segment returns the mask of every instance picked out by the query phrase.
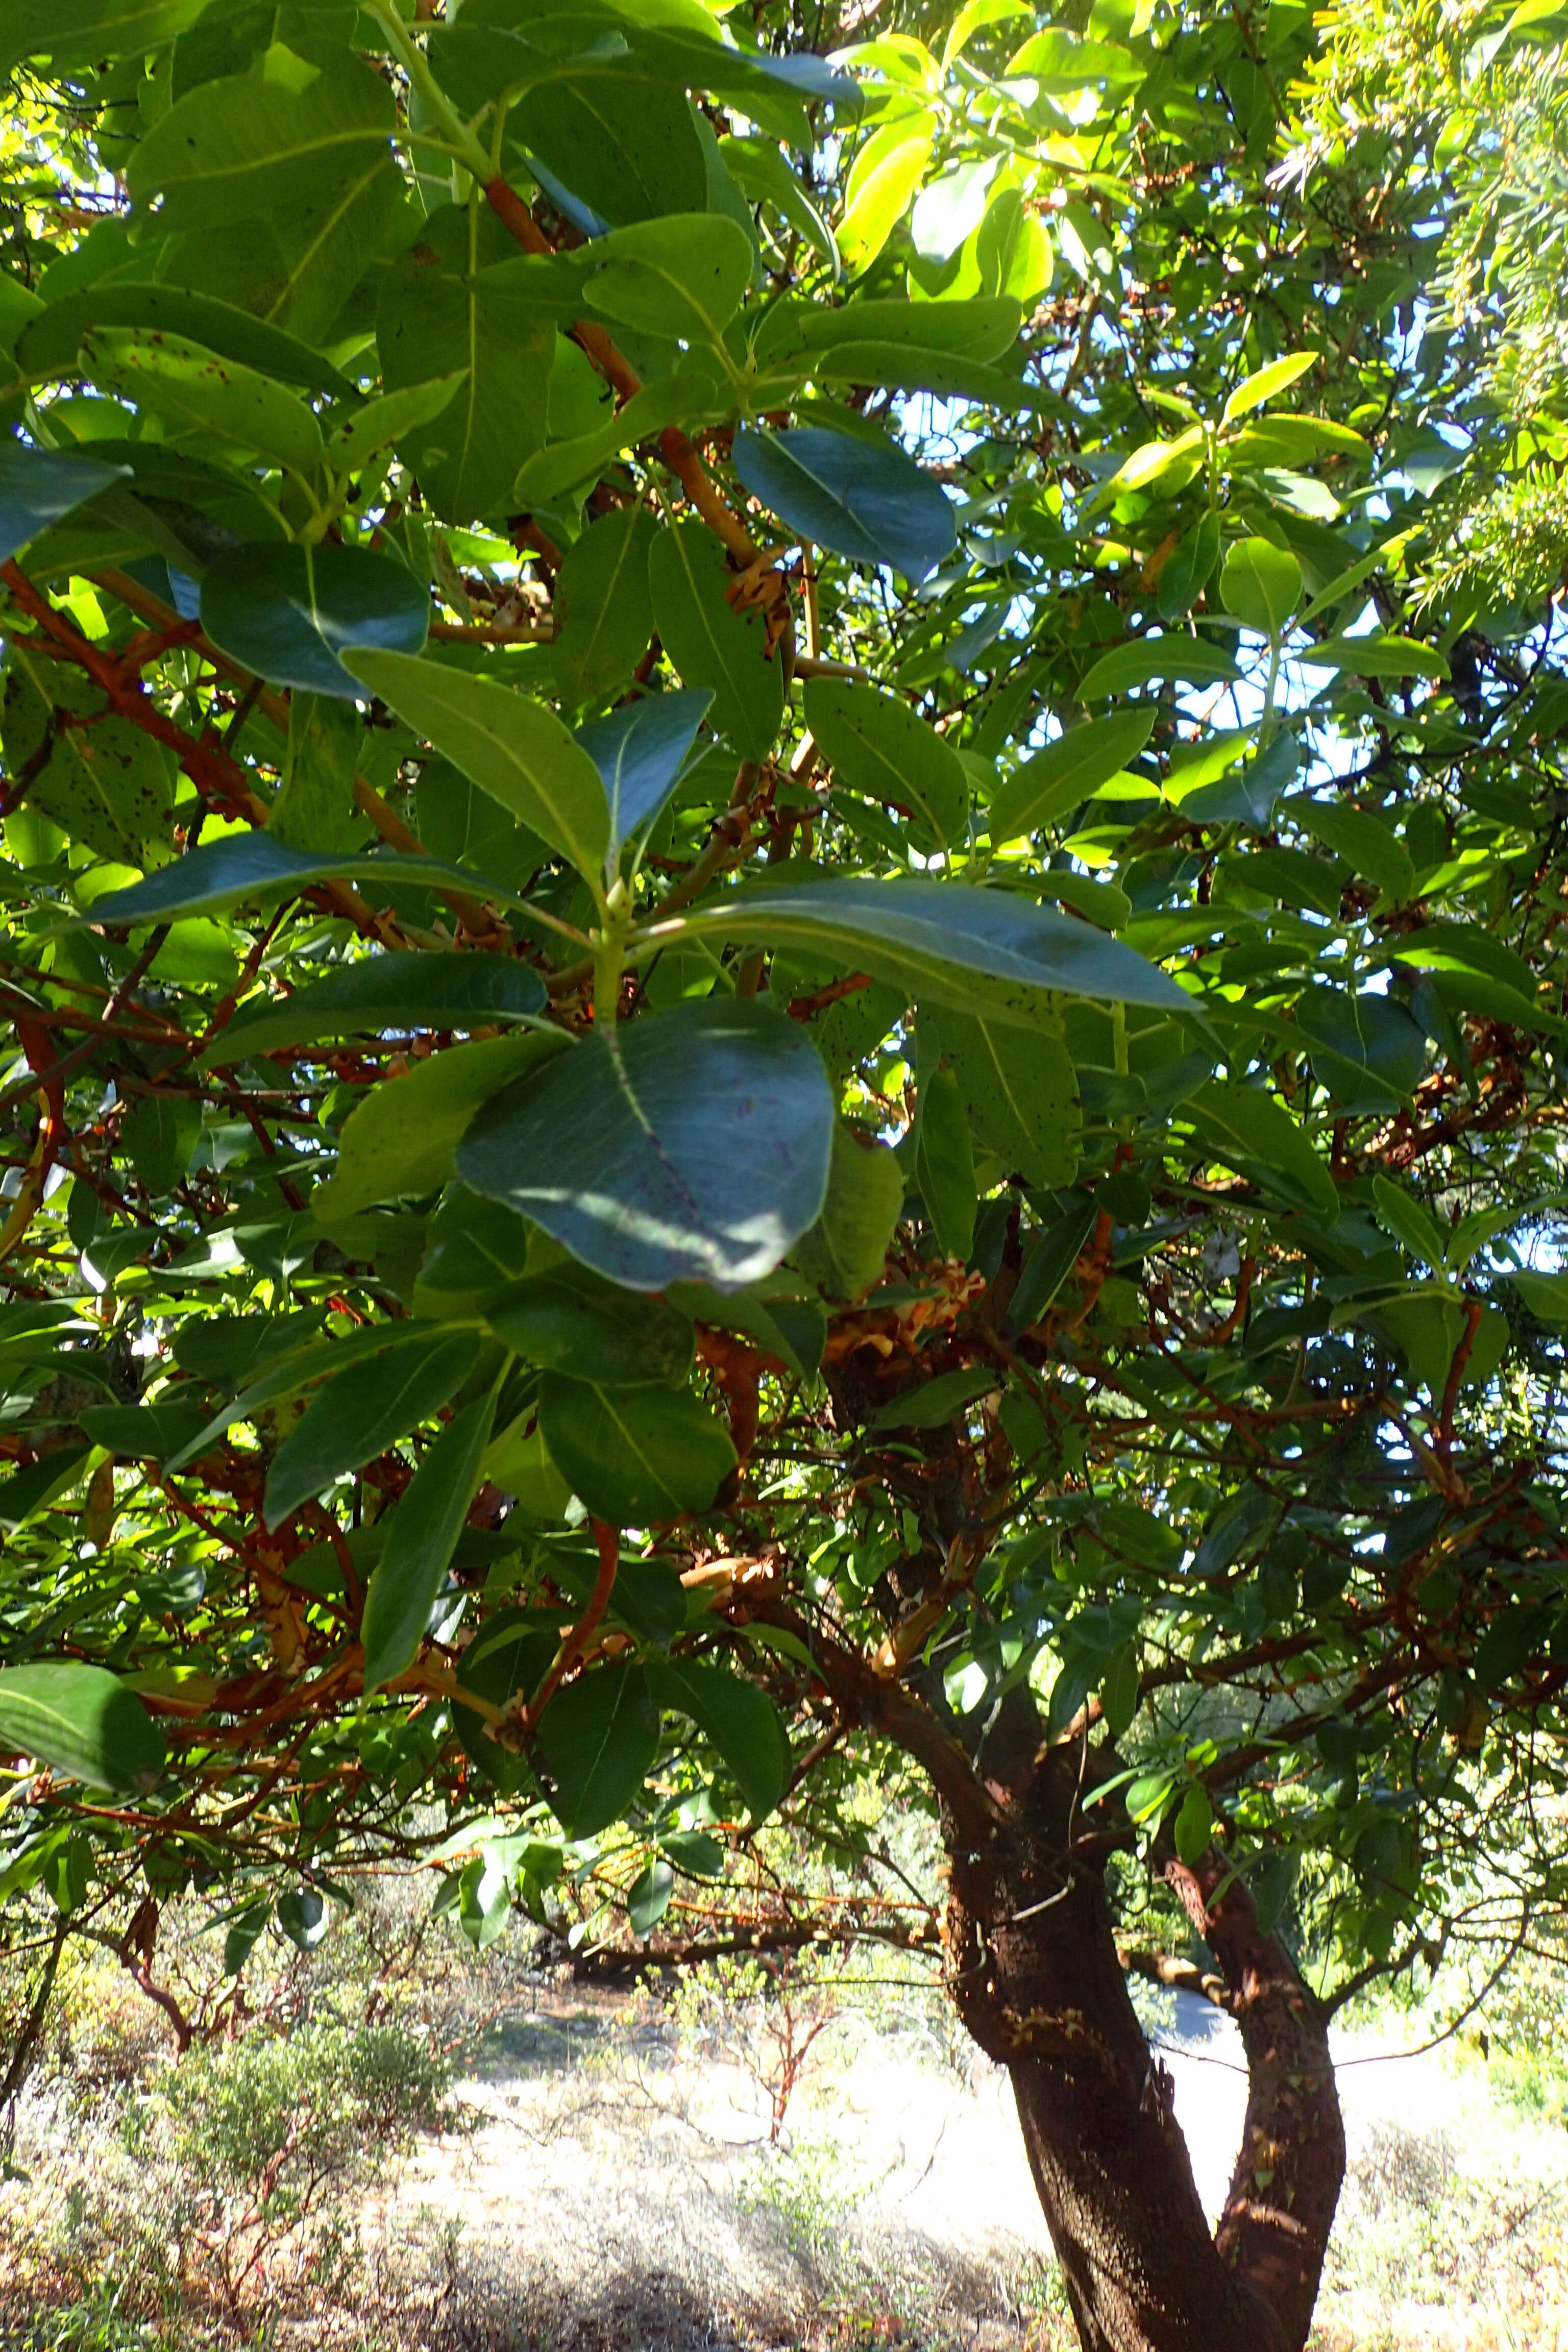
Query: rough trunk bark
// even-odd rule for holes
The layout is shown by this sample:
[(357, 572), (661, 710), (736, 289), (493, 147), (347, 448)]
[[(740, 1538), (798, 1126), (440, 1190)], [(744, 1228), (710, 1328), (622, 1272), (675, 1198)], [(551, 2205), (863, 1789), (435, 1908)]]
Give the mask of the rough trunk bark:
[(1029, 2162), (1085, 2352), (1301, 2352), (1343, 2168), (1343, 2142), (1323, 2019), (1277, 1940), (1261, 1936), (1247, 1891), (1235, 1884), (1221, 1895), (1222, 1864), (1171, 1874), (1228, 1982), (1251, 2074), (1246, 2137), (1222, 2222), (1212, 2235), (1196, 2194), (1186, 2145), (1174, 2117), (1170, 2078), (1144, 2040), (1118, 1958), (1100, 1867), (1083, 1850), (1077, 1750), (1047, 1749), (988, 1834), (945, 1817), (951, 1875), (946, 1963), (951, 1996), (977, 2042), (1011, 2073)]

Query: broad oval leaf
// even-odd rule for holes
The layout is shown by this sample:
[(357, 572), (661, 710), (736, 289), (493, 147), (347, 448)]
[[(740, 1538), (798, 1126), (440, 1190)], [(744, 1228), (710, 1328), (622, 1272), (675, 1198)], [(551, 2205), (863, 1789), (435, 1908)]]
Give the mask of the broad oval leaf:
[(626, 1810), (640, 1790), (658, 1746), (658, 1717), (641, 1665), (624, 1663), (594, 1667), (554, 1695), (540, 1720), (539, 1740), (555, 1780), (554, 1809), (570, 1836), (587, 1839), (605, 1828)]
[(527, 1362), (577, 1379), (620, 1387), (652, 1381), (676, 1382), (684, 1379), (692, 1361), (693, 1338), (691, 1321), (673, 1306), (606, 1282), (584, 1266), (569, 1262), (521, 1278), (486, 1307), (487, 1321), (498, 1337)]
[(768, 1274), (821, 1210), (827, 1177), (835, 1110), (826, 1072), (804, 1030), (753, 1001), (724, 999), (687, 1003), (588, 1038), (551, 1066), (509, 1088), (480, 1111), (458, 1150), (458, 1170), (471, 1189), (521, 1211), (584, 1263), (628, 1288), (653, 1291), (679, 1279), (708, 1282), (723, 1292)]
[(316, 1215), (324, 1223), (350, 1215), (375, 1202), (405, 1193), (432, 1192), (452, 1176), (454, 1150), (479, 1106), (527, 1068), (563, 1048), (566, 1039), (559, 1030), (537, 1030), (509, 1037), (473, 1041), (432, 1055), (372, 1089), (342, 1128), (336, 1169), (312, 1202)]
[(203, 628), (220, 649), (271, 683), (352, 699), (362, 693), (361, 685), (337, 658), (348, 647), (380, 646), (409, 656), (426, 643), (430, 614), (429, 597), (411, 573), (388, 559), (357, 548), (328, 544), (312, 547), (273, 543), (245, 545), (219, 557), (202, 576), (200, 610)]
[(592, 1514), (615, 1527), (660, 1524), (708, 1507), (736, 1461), (735, 1449), (723, 1425), (690, 1390), (653, 1383), (626, 1388), (605, 1386), (548, 1372), (541, 1389), (540, 1424), (552, 1461)]
[(82, 338), (81, 357), (93, 381), (110, 386), (177, 431), (210, 433), (290, 469), (305, 472), (321, 462), (323, 448), (320, 425), (308, 404), (264, 373), (164, 330), (105, 325), (89, 330)]
[(544, 705), (498, 682), (396, 652), (359, 652), (349, 659), (353, 675), (455, 763), (471, 781), (568, 858), (583, 873), (596, 877), (605, 859), (609, 823), (605, 790), (595, 764), (559, 718)]
[(1132, 950), (1088, 925), (1039, 907), (1009, 892), (915, 878), (881, 880), (843, 876), (784, 889), (763, 887), (741, 892), (683, 920), (681, 929), (703, 936), (831, 950), (835, 955), (897, 983), (909, 994), (994, 1019), (1033, 1023), (1041, 1012), (1041, 991), (1150, 1006), (1192, 1015), (1195, 1007), (1177, 983)]
[(813, 679), (806, 682), (804, 698), (807, 726), (837, 772), (850, 789), (902, 809), (914, 818), (927, 839), (945, 847), (965, 838), (969, 783), (959, 754), (902, 698), (874, 688), (832, 679)]
[(1300, 598), (1303, 585), (1301, 568), (1294, 555), (1260, 536), (1251, 536), (1234, 544), (1226, 555), (1220, 576), (1220, 594), (1226, 607), (1244, 626), (1269, 639), (1279, 638)]
[(777, 1710), (764, 1691), (718, 1665), (680, 1656), (659, 1662), (649, 1669), (650, 1688), (658, 1706), (688, 1716), (722, 1757), (755, 1820), (763, 1820), (779, 1801), (787, 1784), (792, 1761), (788, 1739)]
[(781, 517), (801, 538), (859, 562), (888, 564), (916, 583), (923, 580), (951, 553), (956, 542), (956, 513), (940, 487), (904, 452), (830, 429), (810, 426), (782, 432), (747, 425), (735, 437), (733, 458), (736, 473), (749, 490)]
[(1226, 650), (1176, 630), (1138, 640), (1115, 647), (1094, 663), (1078, 688), (1079, 698), (1088, 703), (1163, 680), (1183, 680), (1195, 684), (1227, 682), (1239, 676), (1236, 663)]
[(283, 1048), (369, 1033), (466, 1029), (533, 1019), (544, 1012), (549, 994), (540, 975), (521, 961), (497, 954), (413, 950), (370, 957), (344, 966), (284, 997), (254, 1001), (242, 1007), (201, 1058), (205, 1066), (219, 1066)]
[(552, 599), (555, 625), (551, 655), (563, 702), (575, 710), (626, 685), (647, 646), (653, 624), (648, 579), (648, 553), (656, 524), (642, 506), (626, 506), (592, 521), (563, 556), (555, 577)]
[(145, 1791), (157, 1784), (165, 1761), (163, 1738), (139, 1698), (114, 1675), (102, 1667), (73, 1662), (28, 1664), (0, 1670), (0, 1749), (34, 1758), (60, 1774), (110, 1791)]
[(283, 383), (295, 383), (308, 390), (346, 395), (351, 388), (340, 372), (308, 344), (231, 302), (179, 286), (112, 280), (90, 285), (50, 302), (16, 340), (17, 361), (30, 375), (71, 372), (84, 336), (90, 328), (143, 328), (182, 337)]
[(903, 1206), (903, 1174), (890, 1148), (839, 1120), (836, 1123), (828, 1185), (819, 1217), (791, 1250), (792, 1263), (830, 1299), (856, 1299), (884, 1277), (887, 1255)]

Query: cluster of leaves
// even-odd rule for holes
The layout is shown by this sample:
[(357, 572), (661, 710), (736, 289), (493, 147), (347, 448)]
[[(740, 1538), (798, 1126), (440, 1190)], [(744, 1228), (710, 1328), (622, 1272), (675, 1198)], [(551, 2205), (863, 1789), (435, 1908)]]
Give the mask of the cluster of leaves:
[(0, 1746), (14, 1758), (0, 1899), (43, 1883), (67, 1915), (130, 1887), (213, 1886), (237, 1969), (268, 1923), (319, 1938), (351, 1853), (421, 1855), (477, 1942), (614, 1850), (641, 1935), (776, 1807), (821, 1847), (858, 1853), (854, 1780), (885, 1740), (934, 1769), (1030, 1688), (1048, 1738), (1080, 1738), (1100, 1836), (1224, 1848), (1277, 1919), (1294, 1898), (1349, 1972), (1408, 1959), (1501, 1841), (1525, 1900), (1553, 1891), (1552, 1852), (1520, 1836), (1520, 1791), (1548, 1782), (1568, 1656), (1561, 1502), (1561, 834), (1568, 692), (1552, 613), (1444, 605), (1440, 506), (1496, 338), (1436, 328), (1426, 173), (1274, 170), (1318, 34), (1304, 5), (1225, 12), (1113, 0), (1043, 28), (1014, 0), (975, 0), (940, 24), (892, 8), (858, 42), (774, 0), (742, 26), (692, 0), (480, 0), (406, 15), (390, 0), (22, 0), (6, 16), (4, 535), (6, 1075)]

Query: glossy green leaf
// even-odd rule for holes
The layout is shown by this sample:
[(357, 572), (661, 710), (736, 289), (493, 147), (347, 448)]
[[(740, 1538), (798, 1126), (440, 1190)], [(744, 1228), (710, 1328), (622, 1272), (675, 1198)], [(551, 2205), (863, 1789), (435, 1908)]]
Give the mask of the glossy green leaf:
[(284, 384), (296, 384), (309, 391), (347, 394), (349, 383), (331, 362), (297, 337), (226, 299), (176, 284), (115, 279), (91, 284), (51, 300), (23, 331), (16, 343), (18, 362), (31, 374), (71, 373), (88, 330), (135, 328), (181, 338)]
[(618, 509), (590, 524), (564, 555), (555, 579), (552, 600), (556, 629), (551, 651), (563, 701), (575, 709), (626, 685), (647, 646), (652, 631), (652, 606), (648, 583), (648, 558), (656, 526), (645, 509), (634, 506)]
[(354, 677), (461, 769), (478, 785), (584, 872), (596, 877), (603, 865), (608, 838), (608, 809), (598, 771), (559, 718), (545, 706), (493, 680), (404, 654), (360, 651), (349, 660)]
[[(293, 896), (320, 882), (339, 877), (383, 887), (421, 884), (473, 888), (474, 876), (439, 860), (383, 851), (330, 856), (293, 846), (265, 832), (233, 835), (186, 852), (176, 863), (162, 866), (137, 883), (93, 900), (91, 920), (111, 924), (153, 922), (200, 915), (269, 896)], [(521, 903), (515, 891), (493, 891), (507, 903)]]
[(428, 1448), (414, 1478), (393, 1509), (384, 1543), (367, 1592), (361, 1630), (363, 1653), (363, 1686), (367, 1693), (394, 1679), (414, 1662), (470, 1506), (491, 1428), (495, 1400), (492, 1392), (461, 1408)]
[(170, 845), (174, 783), (170, 762), (162, 746), (129, 719), (110, 712), (104, 698), (71, 668), (40, 660), (28, 650), (13, 645), (5, 681), (0, 745), (8, 774), (26, 782), (25, 802), (101, 858), (138, 866), (153, 864)]
[(164, 1769), (164, 1742), (142, 1704), (116, 1675), (87, 1663), (39, 1663), (0, 1667), (0, 1749), (35, 1759), (62, 1776), (110, 1791), (145, 1792), (156, 1785)]
[(1418, 677), (1439, 680), (1448, 677), (1448, 665), (1432, 647), (1407, 638), (1379, 632), (1363, 636), (1330, 637), (1296, 651), (1295, 657), (1307, 667), (1333, 669), (1373, 678)]
[(678, 377), (644, 386), (594, 430), (570, 438), (555, 440), (522, 463), (513, 489), (519, 507), (547, 506), (600, 474), (622, 453), (664, 432), (670, 425), (692, 425), (706, 404), (707, 382), (684, 372)]
[(198, 18), (207, 0), (14, 0), (0, 37), (0, 69), (7, 72), (23, 58), (44, 56), (58, 67), (97, 63), (106, 58), (141, 56), (172, 38)]
[(678, 1382), (685, 1378), (692, 1360), (692, 1328), (688, 1317), (672, 1306), (608, 1283), (586, 1267), (568, 1262), (529, 1276), (502, 1291), (485, 1309), (490, 1329), (525, 1361), (580, 1380), (618, 1387), (651, 1381)]
[(977, 1201), (973, 1150), (967, 1117), (958, 1082), (951, 1070), (940, 1067), (922, 1076), (916, 1137), (915, 1172), (924, 1206), (943, 1256), (963, 1260), (968, 1257), (973, 1239)]
[(956, 540), (955, 511), (937, 484), (902, 451), (815, 425), (783, 431), (747, 426), (735, 438), (732, 463), (744, 487), (782, 518), (800, 538), (861, 562), (889, 565), (913, 582), (921, 582), (951, 553)]
[(344, 1217), (379, 1200), (435, 1191), (452, 1175), (456, 1148), (479, 1108), (527, 1068), (548, 1059), (565, 1044), (560, 1033), (533, 1031), (509, 1037), (471, 1042), (415, 1064), (401, 1076), (381, 1082), (353, 1112), (341, 1132), (336, 1170), (315, 1196), (316, 1213), (324, 1221)]
[(283, 997), (254, 1000), (243, 1006), (203, 1056), (208, 1066), (231, 1065), (255, 1055), (360, 1034), (474, 1028), (531, 1019), (542, 1013), (549, 1000), (542, 981), (530, 966), (500, 954), (414, 951), (371, 956), (343, 966)]
[(44, 1453), (34, 1462), (0, 1479), (0, 1533), (15, 1536), (33, 1517), (68, 1493), (85, 1474), (91, 1448), (85, 1444), (67, 1443)]
[(704, 1281), (725, 1292), (763, 1277), (818, 1215), (826, 1181), (835, 1110), (825, 1071), (805, 1032), (752, 999), (688, 1003), (591, 1037), (489, 1103), (468, 1131), (458, 1155), (458, 1173), (472, 1189), (524, 1213), (587, 1265), (631, 1288), (653, 1291), (679, 1279)]
[(131, 473), (128, 467), (31, 446), (7, 436), (0, 438), (0, 562), (7, 561), (37, 533)]
[(706, 203), (707, 177), (702, 146), (686, 94), (623, 73), (553, 76), (524, 97), (512, 118), (518, 137), (552, 173), (601, 220), (616, 226), (669, 215), (700, 215)]
[(927, 842), (942, 847), (965, 840), (969, 784), (959, 755), (915, 709), (895, 695), (839, 680), (812, 679), (805, 686), (805, 712), (812, 735), (845, 786), (900, 808), (911, 816)]
[(1050, 1189), (1070, 1183), (1078, 1172), (1080, 1119), (1076, 1076), (1064, 1043), (1047, 1031), (1031, 1032), (946, 1011), (937, 1024), (942, 1053), (950, 1065), (973, 1139), (1031, 1185)]
[(555, 1694), (540, 1720), (539, 1739), (555, 1780), (554, 1809), (569, 1834), (577, 1838), (592, 1837), (623, 1814), (639, 1792), (658, 1745), (658, 1718), (643, 1667), (625, 1662), (592, 1668)]
[(441, 415), (468, 380), (468, 369), (460, 369), (433, 379), (407, 385), (363, 402), (334, 424), (325, 446), (327, 458), (335, 467), (355, 468)]
[(750, 239), (736, 223), (714, 212), (669, 215), (621, 228), (591, 243), (582, 264), (583, 299), (587, 308), (611, 322), (654, 334), (719, 344), (750, 280), (754, 261)]
[(1147, 742), (1152, 725), (1152, 713), (1142, 709), (1110, 715), (1069, 729), (1023, 764), (1005, 782), (991, 803), (989, 827), (993, 843), (1000, 845), (1068, 814), (1133, 760)]
[(721, 545), (700, 523), (684, 520), (658, 531), (648, 560), (654, 625), (687, 688), (712, 693), (711, 722), (742, 758), (761, 762), (774, 742), (784, 713), (785, 685), (782, 659), (769, 656), (762, 611), (738, 612), (728, 601), (726, 590), (734, 584)]
[(285, 467), (305, 472), (321, 461), (323, 446), (320, 425), (307, 404), (265, 373), (158, 328), (100, 326), (88, 330), (81, 341), (81, 363), (96, 381), (121, 393), (140, 410), (160, 418), (166, 429), (210, 434)]
[(1267, 404), (1316, 365), (1321, 356), (1316, 351), (1288, 355), (1247, 376), (1229, 394), (1223, 412), (1222, 423), (1229, 425), (1237, 417)]
[(947, 1427), (983, 1396), (994, 1391), (998, 1384), (998, 1374), (987, 1369), (964, 1367), (919, 1381), (879, 1406), (870, 1417), (870, 1425), (879, 1430), (935, 1429)]
[(137, 144), (127, 169), (127, 183), (136, 208), (145, 213), (157, 198), (158, 226), (163, 234), (243, 223), (279, 204), (296, 200), (309, 184), (337, 179), (363, 155), (389, 158), (396, 110), (392, 89), (365, 61), (338, 48), (319, 69), (304, 69), (294, 53), (279, 46), (265, 52), (249, 72), (204, 84), (180, 99)]
[(338, 1477), (364, 1465), (433, 1415), (450, 1399), (473, 1369), (472, 1339), (458, 1337), (425, 1349), (403, 1348), (346, 1366), (316, 1390), (304, 1412), (275, 1454), (266, 1481), (264, 1516), (268, 1528), (276, 1528), (302, 1504), (324, 1490)]
[(1230, 547), (1220, 572), (1220, 596), (1226, 609), (1247, 628), (1273, 640), (1280, 637), (1303, 593), (1300, 564), (1290, 552), (1257, 535), (1242, 540)]
[(670, 1658), (649, 1668), (649, 1686), (658, 1706), (687, 1716), (723, 1758), (756, 1822), (764, 1819), (775, 1808), (787, 1785), (791, 1763), (788, 1739), (775, 1706), (766, 1694), (741, 1677), (716, 1665), (684, 1658)]
[(1079, 699), (1090, 702), (1163, 680), (1183, 680), (1195, 684), (1228, 682), (1238, 675), (1235, 662), (1220, 646), (1170, 630), (1162, 635), (1139, 639), (1115, 648), (1094, 663), (1079, 687)]
[(540, 1424), (552, 1461), (593, 1515), (615, 1526), (647, 1526), (707, 1509), (737, 1459), (726, 1429), (690, 1391), (657, 1382), (632, 1387), (607, 1387), (548, 1372), (541, 1389)]
[(258, 545), (237, 548), (207, 567), (201, 583), (201, 616), (204, 631), (220, 649), (271, 683), (351, 699), (361, 692), (360, 684), (337, 657), (348, 648), (383, 647), (406, 660), (426, 642), (430, 614), (428, 597), (410, 573), (387, 558), (349, 545)]
[(1338, 1210), (1338, 1191), (1331, 1175), (1296, 1119), (1268, 1095), (1257, 1087), (1216, 1079), (1205, 1083), (1183, 1106), (1204, 1137), (1226, 1158), (1257, 1164), (1285, 1175), (1298, 1196), (1332, 1216)]
[(697, 730), (713, 700), (710, 690), (674, 690), (631, 702), (578, 730), (577, 741), (595, 762), (611, 812), (606, 864), (612, 868), (622, 846), (648, 824), (676, 788), (693, 745)]
[(1089, 926), (998, 890), (963, 888), (927, 879), (877, 880), (837, 876), (784, 889), (763, 887), (742, 892), (687, 919), (685, 928), (700, 935), (827, 950), (851, 969), (863, 968), (897, 983), (910, 995), (995, 1020), (1032, 1023), (1041, 1014), (1041, 991), (1190, 1013), (1191, 1002), (1171, 979), (1133, 951)]
[(1405, 905), (1415, 896), (1415, 876), (1409, 850), (1384, 821), (1372, 813), (1298, 794), (1286, 803), (1286, 813), (1303, 831), (1381, 888), (1395, 905)]
[(791, 1249), (792, 1261), (805, 1276), (830, 1298), (857, 1299), (883, 1278), (887, 1254), (903, 1207), (903, 1175), (890, 1148), (839, 1120), (835, 1124), (828, 1183), (819, 1216)]
[(273, 837), (305, 850), (328, 855), (347, 845), (354, 817), (354, 784), (364, 737), (355, 707), (339, 697), (295, 690), (289, 701), (288, 750), (280, 788), (268, 814), (267, 830)]

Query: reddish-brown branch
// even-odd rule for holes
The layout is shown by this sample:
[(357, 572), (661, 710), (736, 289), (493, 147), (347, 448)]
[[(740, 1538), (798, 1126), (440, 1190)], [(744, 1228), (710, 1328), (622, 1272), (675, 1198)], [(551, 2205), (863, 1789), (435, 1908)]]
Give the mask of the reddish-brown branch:
[(595, 1519), (592, 1523), (598, 1549), (599, 1565), (595, 1586), (584, 1613), (564, 1637), (534, 1699), (523, 1717), (521, 1730), (524, 1744), (531, 1740), (546, 1706), (566, 1675), (582, 1657), (606, 1612), (616, 1580), (619, 1552), (619, 1531)]

